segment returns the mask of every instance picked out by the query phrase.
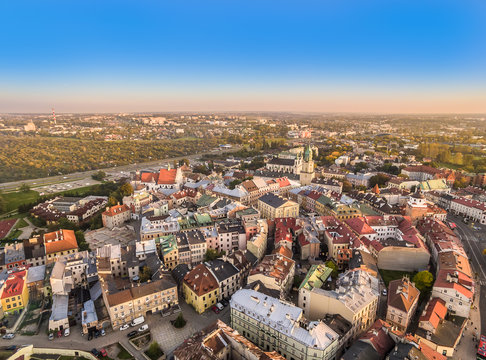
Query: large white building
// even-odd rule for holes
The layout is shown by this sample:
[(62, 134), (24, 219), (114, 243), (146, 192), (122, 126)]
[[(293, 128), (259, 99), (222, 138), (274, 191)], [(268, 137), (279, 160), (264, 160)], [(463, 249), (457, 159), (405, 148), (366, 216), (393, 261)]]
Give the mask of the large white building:
[(335, 358), (338, 349), (339, 335), (325, 323), (316, 321), (309, 322), (303, 318), (302, 309), (293, 305), (252, 290), (243, 289), (236, 292), (230, 301), (231, 311), (231, 326), (249, 340), (253, 342), (265, 351), (276, 351), (287, 359), (314, 360), (326, 360)]
[(354, 338), (369, 328), (375, 322), (379, 295), (379, 280), (363, 270), (350, 270), (340, 276), (337, 281), (335, 290), (326, 290), (324, 283), (309, 282), (306, 286), (301, 286), (299, 293), (298, 304), (303, 310), (304, 315), (311, 320), (323, 318), (326, 314), (339, 314), (352, 324), (352, 328), (349, 332), (349, 337)]
[(462, 198), (456, 198), (451, 200), (450, 209), (454, 213), (471, 219), (482, 224), (486, 224), (486, 207), (485, 203), (470, 199)]

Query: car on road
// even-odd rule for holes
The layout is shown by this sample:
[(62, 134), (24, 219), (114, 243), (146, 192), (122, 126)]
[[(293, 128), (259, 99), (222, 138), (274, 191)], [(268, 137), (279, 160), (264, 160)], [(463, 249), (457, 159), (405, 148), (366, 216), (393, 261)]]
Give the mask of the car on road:
[(382, 294), (383, 296), (387, 296), (387, 289), (383, 289), (382, 292)]
[(107, 353), (105, 349), (103, 348), (101, 349), (100, 350), (100, 354), (102, 357), (106, 357), (107, 355)]
[(100, 352), (95, 348), (94, 347), (91, 351), (92, 354), (97, 357), (98, 355), (99, 357)]
[(221, 303), (218, 302), (216, 305), (216, 307), (217, 307), (219, 311), (221, 311), (225, 308), (224, 307)]
[(225, 307), (229, 305), (229, 301), (228, 300), (223, 298), (221, 301), (221, 304)]
[(220, 311), (216, 305), (215, 305), (210, 309), (213, 309), (211, 310), (217, 314), (219, 314)]
[(129, 329), (130, 326), (127, 324), (125, 324), (121, 326), (119, 330), (122, 331)]
[(105, 336), (106, 334), (105, 330), (103, 329), (101, 329), (100, 334), (101, 332), (101, 336)]
[(10, 351), (15, 351), (17, 348), (17, 346), (15, 345), (11, 345), (7, 347), (4, 349)]
[(147, 324), (146, 324), (142, 326), (138, 329), (138, 332), (142, 332), (148, 330), (149, 328)]
[(54, 338), (54, 334), (53, 333), (49, 333), (48, 338), (49, 341), (52, 341)]
[(9, 333), (10, 334), (6, 334), (2, 336), (2, 340), (3, 339), (9, 340), (14, 338), (15, 336), (15, 334)]
[(101, 332), (98, 330), (97, 329), (94, 333), (95, 338), (97, 338), (101, 336)]
[(129, 338), (133, 336), (137, 335), (138, 331), (134, 330), (130, 332), (127, 334), (128, 339)]
[(65, 328), (64, 335), (66, 337), (70, 335), (70, 330), (68, 327), (66, 330)]

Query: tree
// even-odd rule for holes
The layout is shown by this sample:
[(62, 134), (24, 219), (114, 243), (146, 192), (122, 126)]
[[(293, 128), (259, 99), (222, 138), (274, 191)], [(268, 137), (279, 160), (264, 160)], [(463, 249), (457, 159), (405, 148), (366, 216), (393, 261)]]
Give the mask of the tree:
[(100, 170), (91, 176), (93, 180), (101, 181), (106, 177), (106, 173), (104, 171)]
[(186, 321), (183, 316), (182, 312), (181, 311), (174, 322), (174, 327), (179, 328), (181, 328), (185, 326), (186, 325)]
[(130, 183), (126, 183), (122, 185), (121, 185), (119, 189), (120, 192), (122, 196), (130, 196), (134, 191), (132, 186)]
[(331, 260), (330, 260), (325, 263), (326, 267), (331, 268), (332, 270), (331, 276), (334, 278), (336, 278), (338, 275), (338, 268), (336, 264)]
[(146, 266), (144, 266), (141, 271), (140, 274), (139, 279), (140, 277), (140, 282), (142, 283), (146, 282), (152, 278), (152, 272), (150, 268)]
[(218, 258), (222, 255), (215, 250), (214, 249), (208, 248), (205, 255), (204, 260), (206, 261), (210, 261)]
[(350, 192), (352, 189), (352, 185), (348, 180), (344, 180), (343, 183), (342, 191), (348, 193), (346, 192)]
[(22, 185), (20, 187), (20, 191), (22, 192), (26, 192), (30, 191), (30, 186), (28, 184), (24, 183), (22, 183)]
[(81, 230), (76, 230), (75, 232), (75, 236), (78, 244), (79, 250), (82, 251), (89, 250), (89, 245), (85, 240), (84, 232)]
[(414, 282), (417, 289), (422, 293), (427, 293), (431, 289), (434, 282), (434, 278), (432, 274), (428, 271), (424, 271), (418, 272), (413, 278), (413, 282)]
[(163, 356), (164, 354), (158, 343), (155, 341), (151, 343), (149, 347), (145, 352), (146, 355), (152, 360), (156, 360)]
[(372, 189), (375, 185), (379, 185), (377, 186), (382, 187), (389, 181), (390, 177), (384, 174), (380, 173), (379, 174), (372, 176), (369, 180), (369, 185)]
[(115, 197), (111, 196), (108, 199), (108, 205), (111, 206), (117, 205), (118, 201)]

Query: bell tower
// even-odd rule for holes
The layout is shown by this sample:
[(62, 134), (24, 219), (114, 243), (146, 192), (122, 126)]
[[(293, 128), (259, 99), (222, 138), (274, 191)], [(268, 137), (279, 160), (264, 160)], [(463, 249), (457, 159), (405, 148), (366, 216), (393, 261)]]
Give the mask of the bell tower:
[(315, 175), (314, 168), (314, 162), (312, 158), (312, 150), (309, 144), (305, 147), (302, 165), (302, 169), (300, 173), (300, 182), (302, 186), (305, 186), (311, 184), (311, 182)]

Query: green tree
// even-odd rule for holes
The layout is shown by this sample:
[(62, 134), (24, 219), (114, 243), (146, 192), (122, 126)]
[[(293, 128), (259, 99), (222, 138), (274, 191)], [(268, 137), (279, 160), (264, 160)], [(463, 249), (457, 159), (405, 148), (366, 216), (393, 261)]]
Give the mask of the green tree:
[(101, 181), (106, 177), (106, 173), (104, 171), (100, 170), (91, 176), (93, 180)]
[(348, 180), (344, 180), (343, 183), (342, 191), (347, 193), (351, 191), (352, 191), (352, 185)]
[(224, 252), (219, 253), (219, 252), (213, 249), (209, 248), (208, 248), (205, 254), (204, 260), (206, 261), (210, 261), (218, 258), (224, 254)]
[(140, 274), (139, 279), (140, 277), (140, 282), (142, 283), (146, 282), (151, 279), (153, 274), (150, 268), (146, 266), (144, 266), (141, 271)]
[(427, 293), (431, 289), (434, 282), (434, 278), (432, 274), (428, 271), (424, 271), (418, 272), (413, 278), (413, 282), (414, 282), (417, 289), (422, 293)]
[(120, 192), (122, 196), (128, 196), (132, 194), (133, 194), (134, 191), (132, 186), (130, 183), (126, 183), (122, 185), (121, 185), (119, 189)]
[(149, 347), (145, 352), (146, 355), (152, 360), (156, 360), (160, 358), (164, 354), (158, 343), (154, 341), (154, 342), (151, 343)]
[(390, 178), (390, 177), (384, 174), (380, 173), (379, 174), (372, 176), (369, 180), (369, 185), (372, 189), (376, 184), (380, 187), (383, 187), (388, 181)]
[(334, 261), (330, 260), (325, 263), (326, 267), (331, 268), (332, 270), (331, 276), (334, 278), (336, 278), (338, 275), (338, 268)]
[(117, 205), (118, 201), (115, 197), (111, 196), (108, 199), (108, 205), (111, 206)]
[(30, 191), (30, 186), (28, 184), (24, 183), (22, 183), (22, 185), (20, 187), (20, 191), (22, 192), (26, 192)]
[(179, 328), (181, 328), (185, 326), (186, 325), (186, 321), (183, 316), (182, 312), (181, 311), (174, 322), (174, 327)]

